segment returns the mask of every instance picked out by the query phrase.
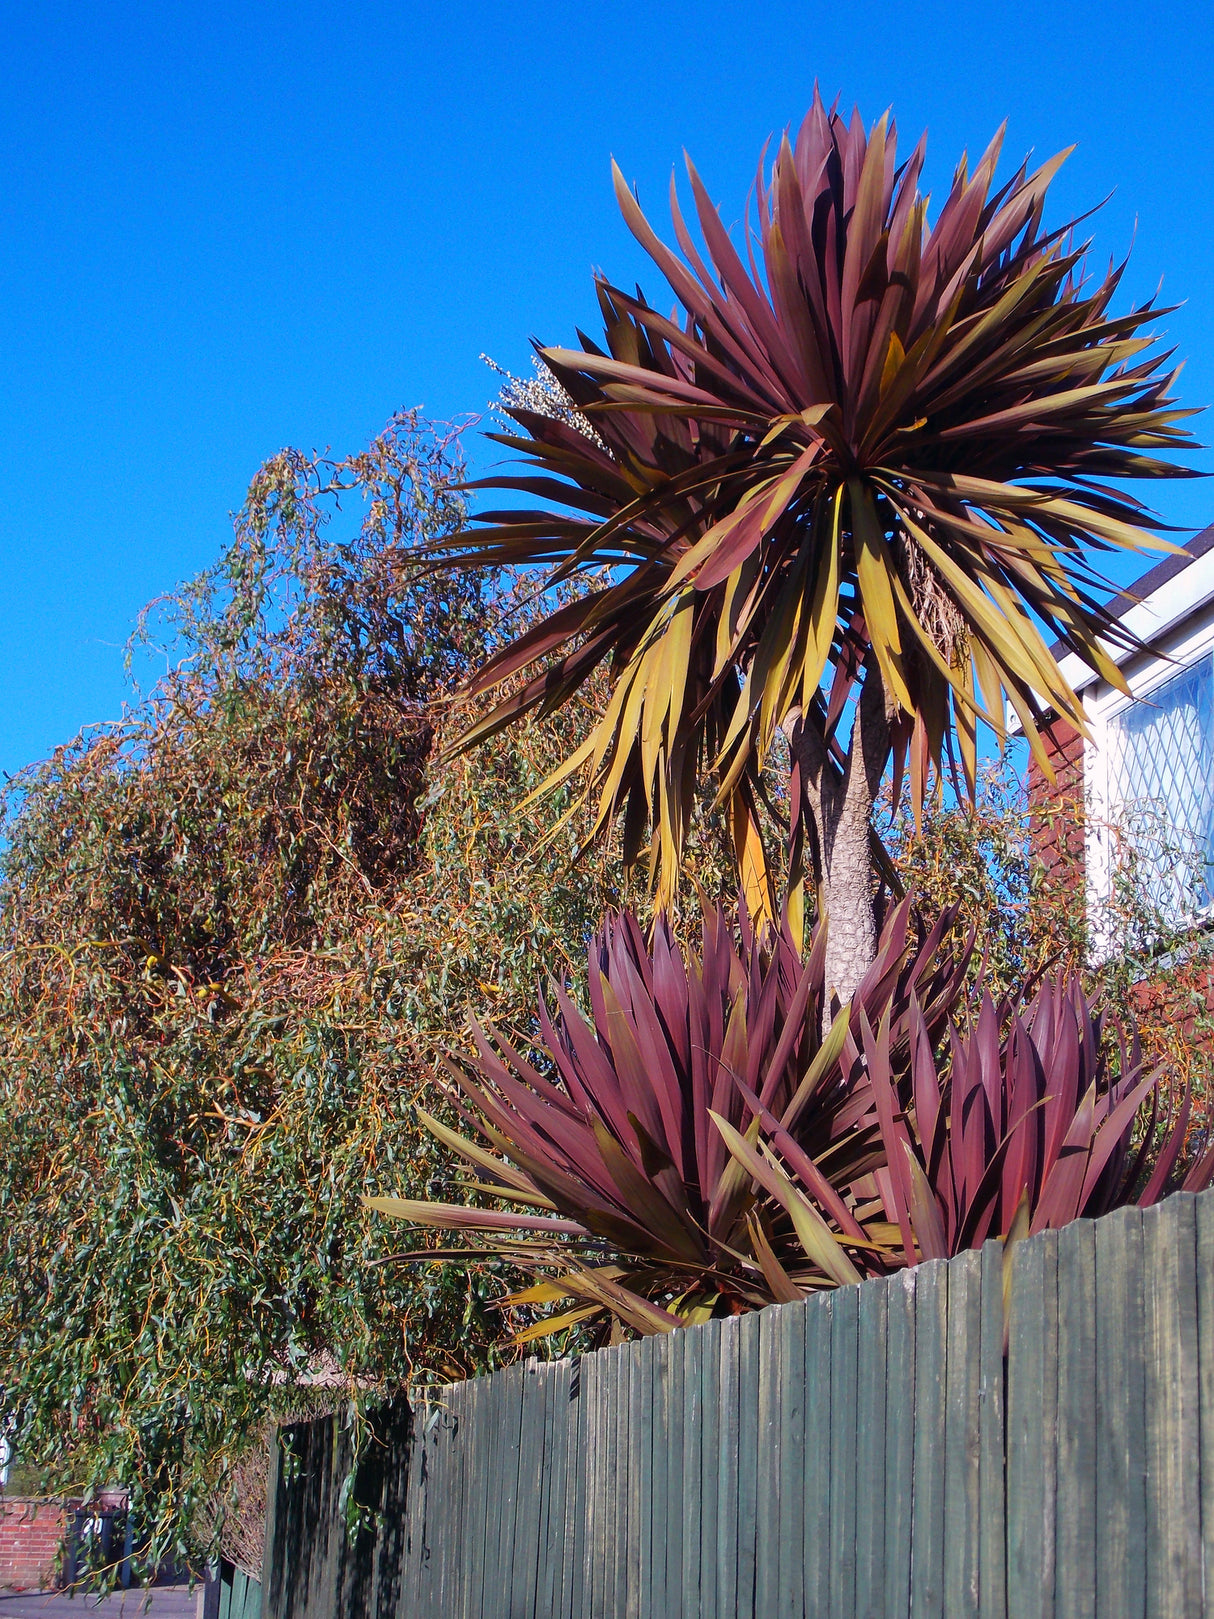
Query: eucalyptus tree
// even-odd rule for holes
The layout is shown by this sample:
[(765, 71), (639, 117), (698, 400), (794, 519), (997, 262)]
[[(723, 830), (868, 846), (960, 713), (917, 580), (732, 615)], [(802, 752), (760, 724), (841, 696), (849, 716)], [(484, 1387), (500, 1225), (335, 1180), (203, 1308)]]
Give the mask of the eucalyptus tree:
[(789, 743), (793, 918), (807, 870), (829, 928), (828, 985), (846, 1002), (874, 953), (877, 931), (872, 802), (885, 771), (908, 772), (916, 811), (943, 769), (972, 790), (981, 724), (1002, 736), (1005, 699), (1047, 771), (1041, 725), (1048, 709), (1083, 727), (1082, 708), (1050, 645), (1055, 642), (1117, 686), (1122, 680), (1108, 649), (1135, 639), (1107, 609), (1098, 552), (1167, 544), (1159, 521), (1122, 487), (1126, 479), (1187, 476), (1166, 454), (1193, 445), (1171, 397), (1170, 355), (1155, 348), (1153, 304), (1112, 312), (1124, 264), (1089, 278), (1073, 223), (1046, 228), (1046, 193), (1066, 154), (994, 185), (1002, 131), (971, 172), (964, 156), (938, 209), (921, 190), (925, 140), (900, 164), (895, 126), (828, 111), (817, 95), (802, 126), (759, 171), (742, 246), (736, 246), (689, 160), (699, 243), (671, 194), (676, 249), (660, 240), (616, 169), (620, 209), (677, 300), (672, 316), (599, 277), (604, 341), (538, 351), (576, 410), (556, 413), (512, 405), (513, 430), (495, 436), (523, 460), (477, 485), (510, 497), (426, 553), (440, 568), (544, 567), (552, 584), (581, 578), (587, 587), (486, 661), (471, 686), (497, 698), (463, 740), (470, 746), (527, 714), (550, 714), (569, 704), (596, 670), (608, 669), (612, 693), (593, 729), (545, 784), (549, 790), (576, 775), (597, 836), (620, 820), (629, 859), (648, 851), (659, 907), (673, 901), (697, 782), (712, 771), (731, 819), (739, 868), (752, 910), (775, 904), (758, 809), (773, 751)]

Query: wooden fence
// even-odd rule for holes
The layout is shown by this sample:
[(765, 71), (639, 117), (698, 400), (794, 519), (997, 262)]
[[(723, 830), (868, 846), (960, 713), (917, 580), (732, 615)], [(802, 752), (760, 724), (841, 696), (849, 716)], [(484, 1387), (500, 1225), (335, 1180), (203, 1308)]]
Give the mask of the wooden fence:
[[(245, 1572), (225, 1559), (221, 1559), (207, 1569), (196, 1610), (199, 1619), (260, 1619), (262, 1611), (262, 1592), (260, 1584)], [(153, 1597), (148, 1611), (155, 1614), (155, 1602)], [(144, 1611), (141, 1605), (137, 1611)]]
[(737, 1619), (904, 1619), (1141, 1619), (1214, 1613), (1214, 1192), (1042, 1234), (1016, 1246), (1011, 1262), (1006, 1354), (1002, 1246), (781, 1307), (561, 1362), (519, 1364), (495, 1376), (443, 1389), (431, 1403), (382, 1409), (353, 1469), (349, 1436), (333, 1419), (284, 1430), (270, 1491), (263, 1608), (266, 1619)]

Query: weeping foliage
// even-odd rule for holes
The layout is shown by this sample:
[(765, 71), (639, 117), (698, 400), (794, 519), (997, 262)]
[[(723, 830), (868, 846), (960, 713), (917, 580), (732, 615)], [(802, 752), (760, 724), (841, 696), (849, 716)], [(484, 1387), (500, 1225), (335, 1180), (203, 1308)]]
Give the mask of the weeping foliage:
[[(401, 575), (393, 556), (458, 520), (459, 443), (406, 413), (361, 454), (330, 464), (285, 451), (260, 471), (221, 561), (157, 606), (146, 632), (183, 655), (177, 669), (119, 724), (88, 733), (15, 781), (5, 800), (0, 912), (0, 1384), (21, 1464), (45, 1469), (47, 1487), (69, 1494), (121, 1480), (161, 1556), (221, 1524), (233, 1461), (316, 1378), (336, 1404), (374, 1387), (457, 1378), (498, 1363), (493, 1274), (377, 1269), (380, 1234), (359, 1203), (369, 1189), (446, 1195), (448, 1157), (417, 1122), (411, 1103), (473, 996), (511, 1022), (528, 1018), (536, 957), (573, 972), (592, 926), (621, 893), (604, 859), (569, 874), (575, 827), (537, 860), (519, 857), (535, 826), (516, 804), (556, 764), (564, 739), (539, 726), (436, 768), (449, 691), (492, 646), (510, 582), (467, 579), (423, 588)], [(356, 510), (328, 524), (338, 498)]]
[(979, 720), (1001, 732), (1005, 695), (1038, 753), (1042, 704), (1084, 725), (1078, 702), (1049, 647), (1054, 638), (1118, 687), (1122, 679), (1098, 638), (1126, 646), (1134, 637), (1106, 611), (1092, 552), (1156, 545), (1159, 523), (1113, 482), (1187, 475), (1158, 454), (1192, 445), (1170, 398), (1166, 356), (1151, 351), (1153, 307), (1111, 312), (1122, 269), (1089, 281), (1070, 226), (1044, 227), (1046, 192), (1065, 154), (994, 187), (999, 135), (971, 174), (964, 158), (933, 221), (920, 186), (924, 141), (899, 165), (895, 129), (884, 117), (868, 133), (816, 99), (794, 142), (784, 137), (769, 174), (760, 167), (744, 256), (734, 246), (694, 167), (688, 167), (703, 247), (698, 247), (671, 193), (678, 252), (661, 243), (616, 171), (617, 198), (631, 230), (675, 292), (679, 319), (599, 278), (604, 342), (539, 351), (576, 409), (562, 417), (511, 407), (519, 432), (495, 436), (527, 458), (523, 468), (478, 485), (547, 503), (476, 514), (481, 527), (430, 547), (442, 566), (547, 565), (556, 579), (593, 572), (598, 585), (495, 654), (472, 683), (479, 692), (531, 670), (464, 739), (474, 743), (527, 712), (553, 713), (601, 666), (610, 669), (612, 698), (592, 732), (549, 779), (549, 788), (582, 769), (596, 834), (622, 816), (629, 856), (649, 845), (661, 902), (673, 895), (696, 772), (717, 769), (752, 907), (770, 903), (754, 811), (764, 764), (782, 730), (811, 726), (831, 747), (859, 682), (881, 680), (897, 769), (909, 764), (916, 804), (955, 731), (963, 774), (973, 786)]

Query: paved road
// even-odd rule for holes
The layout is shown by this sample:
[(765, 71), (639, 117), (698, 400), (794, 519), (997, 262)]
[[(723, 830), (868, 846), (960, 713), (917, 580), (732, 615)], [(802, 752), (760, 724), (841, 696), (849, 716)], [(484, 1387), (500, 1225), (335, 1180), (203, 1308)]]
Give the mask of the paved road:
[(137, 1619), (146, 1613), (148, 1619), (195, 1619), (197, 1592), (191, 1593), (187, 1587), (164, 1586), (145, 1591), (135, 1590), (114, 1593), (99, 1600), (84, 1593), (73, 1597), (60, 1593), (31, 1592), (19, 1594), (0, 1593), (0, 1619), (72, 1619), (92, 1619), (93, 1614), (108, 1619)]

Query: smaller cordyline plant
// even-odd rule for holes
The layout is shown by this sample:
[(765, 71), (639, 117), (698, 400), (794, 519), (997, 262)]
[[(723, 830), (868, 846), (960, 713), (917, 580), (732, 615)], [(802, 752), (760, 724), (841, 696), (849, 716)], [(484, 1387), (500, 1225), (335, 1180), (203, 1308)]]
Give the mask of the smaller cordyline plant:
[[(539, 1279), (505, 1301), (515, 1306), (567, 1305), (518, 1333), (521, 1342), (580, 1327), (654, 1333), (869, 1277), (1134, 1203), (1145, 1207), (1174, 1189), (1190, 1116), (1187, 1091), (1172, 1114), (1160, 1118), (1161, 1073), (1144, 1062), (1135, 1035), (1105, 1017), (1073, 972), (1025, 982), (994, 999), (979, 980), (971, 1018), (959, 1015), (974, 945), (950, 946), (956, 915), (946, 909), (929, 931), (913, 928), (909, 900), (888, 916), (877, 957), (851, 1003), (823, 1030), (825, 935), (815, 928), (804, 960), (787, 925), (778, 934), (705, 906), (699, 954), (684, 952), (662, 916), (648, 946), (633, 915), (610, 918), (591, 944), (588, 1017), (557, 984), (539, 1007), (539, 1055), (533, 1060), (493, 1026), (471, 1026), (475, 1053), (447, 1059), (444, 1091), (466, 1134), (423, 1111), (419, 1117), (441, 1143), (478, 1173), (462, 1187), (486, 1207), (379, 1197), (370, 1207), (423, 1227), (465, 1233), (469, 1246), (395, 1255), (420, 1262), (493, 1255)], [(1184, 1175), (1183, 1188), (1198, 1191), (1214, 1180), (1214, 1149)]]
[[(699, 954), (682, 952), (665, 918), (658, 917), (650, 947), (631, 914), (608, 920), (590, 947), (589, 1019), (558, 984), (538, 1010), (545, 1071), (493, 1027), (471, 1026), (476, 1055), (446, 1061), (446, 1096), (469, 1132), (463, 1135), (424, 1111), (420, 1117), (439, 1140), (480, 1174), (463, 1189), (514, 1208), (489, 1208), (375, 1197), (369, 1206), (420, 1225), (472, 1234), (477, 1247), (547, 1276), (512, 1299), (518, 1305), (573, 1300), (573, 1307), (523, 1333), (534, 1337), (610, 1314), (641, 1333), (802, 1296), (808, 1289), (856, 1281), (887, 1264), (878, 1238), (858, 1220), (851, 1189), (885, 1161), (869, 1098), (852, 1082), (848, 1019), (840, 1016), (823, 1034), (825, 929), (815, 930), (804, 961), (788, 927), (757, 933), (743, 909), (736, 930), (720, 908), (704, 908)], [(923, 935), (915, 934), (905, 902), (887, 920), (876, 959), (856, 992), (856, 1011), (890, 1031), (891, 1047), (907, 1058), (912, 1028), (922, 1024), (941, 1037), (964, 979), (967, 958), (944, 947), (948, 914)], [(427, 1249), (410, 1258), (452, 1257)]]
[[(938, 1055), (934, 1036), (914, 1003), (909, 1066), (900, 1073), (888, 1030), (859, 1015), (865, 1069), (888, 1162), (874, 1178), (888, 1217), (901, 1232), (903, 1263), (953, 1256), (988, 1239), (1058, 1228), (1080, 1217), (1096, 1217), (1124, 1204), (1152, 1205), (1171, 1190), (1190, 1121), (1190, 1099), (1187, 1086), (1172, 1117), (1160, 1119), (1160, 1073), (1144, 1061), (1136, 1035), (1108, 1021), (1074, 974), (1059, 972), (1041, 984), (1026, 1005), (1026, 992), (1007, 994), (998, 1005), (983, 992), (970, 1030), (951, 1029), (946, 1049)], [(1191, 1166), (1182, 1183), (1184, 1190), (1201, 1190), (1214, 1178), (1213, 1149)]]

